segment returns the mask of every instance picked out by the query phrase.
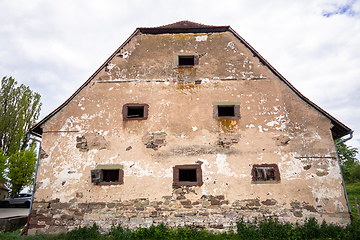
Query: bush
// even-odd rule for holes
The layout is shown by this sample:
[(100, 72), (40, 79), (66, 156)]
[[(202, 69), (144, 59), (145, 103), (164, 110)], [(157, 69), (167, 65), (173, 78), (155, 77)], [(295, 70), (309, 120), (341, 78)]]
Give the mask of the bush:
[(98, 228), (95, 223), (94, 223), (92, 227), (88, 228), (89, 227), (78, 227), (78, 228), (71, 231), (66, 234), (66, 239), (72, 240), (76, 240), (91, 239), (97, 240), (101, 238), (101, 234), (99, 233)]
[(120, 225), (116, 226), (112, 226), (109, 234), (100, 234), (98, 228), (95, 223), (92, 227), (80, 227), (65, 234), (51, 235), (20, 236), (18, 230), (10, 233), (0, 233), (0, 239), (19, 240), (23, 239), (32, 240), (62, 240), (67, 239), (71, 240), (86, 239), (106, 240), (117, 239), (176, 239), (186, 240), (197, 239), (205, 239), (209, 240), (214, 239), (220, 240), (229, 239), (287, 239), (291, 240), (300, 239), (360, 239), (360, 221), (354, 221), (345, 227), (338, 226), (333, 224), (328, 224), (324, 221), (320, 226), (315, 218), (306, 220), (303, 225), (286, 223), (281, 223), (275, 218), (266, 218), (260, 221), (248, 222), (241, 219), (236, 223), (237, 229), (237, 233), (230, 231), (223, 233), (209, 233), (206, 229), (200, 228), (194, 225), (174, 228), (169, 227), (162, 223), (158, 225), (153, 225), (148, 228), (139, 227), (134, 231), (124, 228)]

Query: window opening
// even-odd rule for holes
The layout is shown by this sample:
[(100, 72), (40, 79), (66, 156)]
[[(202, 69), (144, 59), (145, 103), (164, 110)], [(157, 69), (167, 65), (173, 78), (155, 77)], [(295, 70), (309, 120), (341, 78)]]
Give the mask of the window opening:
[(233, 117), (235, 116), (235, 112), (234, 105), (229, 105), (231, 106), (218, 106), (218, 116), (221, 117)]
[(125, 121), (130, 120), (146, 120), (148, 116), (148, 112), (149, 106), (148, 104), (132, 103), (128, 103), (123, 105), (123, 111), (122, 109), (123, 118)]
[(181, 66), (191, 66), (195, 65), (195, 57), (193, 56), (185, 56), (179, 55), (178, 58), (178, 65)]
[[(91, 182), (98, 185), (114, 185), (123, 184), (124, 182), (124, 171), (121, 169), (112, 168), (108, 169), (97, 169), (91, 170)], [(104, 167), (108, 167), (110, 166), (106, 166)]]
[(200, 186), (203, 184), (202, 177), (202, 172), (201, 165), (197, 164), (191, 164), (187, 165), (176, 165), (173, 169), (173, 185), (174, 187), (185, 186)]
[(197, 169), (179, 169), (179, 182), (195, 182), (197, 181), (196, 170)]
[(143, 118), (144, 116), (144, 106), (128, 106), (127, 118), (140, 118), (138, 117)]
[(259, 181), (264, 181), (275, 180), (275, 171), (273, 167), (259, 167), (257, 168), (256, 169), (256, 173), (255, 171), (256, 176), (256, 180)]
[(119, 170), (102, 170), (103, 176), (103, 182), (118, 182), (119, 180)]
[(280, 173), (277, 165), (275, 164), (259, 164), (257, 165), (253, 165), (252, 174), (252, 181), (255, 182), (277, 182), (281, 180), (280, 177)]

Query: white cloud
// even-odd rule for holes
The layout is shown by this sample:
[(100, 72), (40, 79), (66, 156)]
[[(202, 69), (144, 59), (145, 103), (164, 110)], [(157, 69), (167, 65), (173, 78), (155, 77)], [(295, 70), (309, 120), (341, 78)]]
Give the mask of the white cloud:
[(47, 115), (69, 97), (128, 37), (138, 27), (150, 27), (163, 25), (182, 20), (188, 20), (211, 25), (229, 25), (243, 37), (304, 95), (355, 131), (354, 140), (349, 143), (356, 147), (360, 147), (360, 139), (356, 132), (360, 131), (359, 110), (359, 98), (360, 82), (357, 78), (360, 74), (360, 1), (350, 0), (309, 0), (299, 1), (277, 0), (273, 1), (263, 0), (246, 1), (232, 0), (217, 1), (213, 0), (188, 1), (184, 0), (180, 2), (160, 0), (154, 1), (81, 0), (77, 1), (13, 0), (15, 1), (0, 1), (1, 16), (0, 27), (0, 76), (14, 76), (17, 81), (28, 85), (42, 95), (43, 108), (42, 116)]

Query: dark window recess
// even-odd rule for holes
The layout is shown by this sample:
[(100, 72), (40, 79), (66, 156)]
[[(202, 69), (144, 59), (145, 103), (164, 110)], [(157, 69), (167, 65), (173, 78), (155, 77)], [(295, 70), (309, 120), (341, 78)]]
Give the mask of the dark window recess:
[(118, 182), (119, 180), (119, 170), (102, 170), (103, 176), (103, 182)]
[(179, 169), (179, 182), (196, 182), (197, 180), (196, 169)]
[(240, 113), (240, 105), (223, 104), (214, 104), (213, 107), (213, 117), (216, 119), (223, 119), (225, 118), (231, 120), (236, 120), (241, 118)]
[(174, 187), (185, 186), (200, 186), (203, 184), (202, 179), (202, 173), (201, 166), (198, 164), (193, 164), (189, 165), (176, 165), (173, 169), (173, 185)]
[(252, 178), (253, 182), (262, 181), (280, 181), (280, 175), (278, 167), (276, 164), (263, 164), (259, 165), (253, 165), (252, 174)]
[(140, 118), (138, 117), (143, 118), (144, 116), (144, 106), (129, 106), (128, 109), (127, 114), (127, 118)]
[(121, 169), (93, 169), (95, 170), (91, 170), (91, 179), (92, 183), (103, 185), (123, 184), (124, 182), (123, 178), (124, 176), (124, 171)]
[(191, 66), (195, 65), (195, 56), (183, 56), (179, 55), (178, 58), (178, 65), (181, 66)]
[(218, 116), (221, 117), (234, 117), (235, 115), (235, 111), (234, 107), (236, 106), (232, 105), (233, 106), (229, 105), (231, 106), (218, 106)]
[(123, 104), (123, 111), (122, 109), (123, 119), (126, 120), (146, 120), (148, 116), (148, 110), (149, 106), (150, 105), (146, 104), (133, 103)]

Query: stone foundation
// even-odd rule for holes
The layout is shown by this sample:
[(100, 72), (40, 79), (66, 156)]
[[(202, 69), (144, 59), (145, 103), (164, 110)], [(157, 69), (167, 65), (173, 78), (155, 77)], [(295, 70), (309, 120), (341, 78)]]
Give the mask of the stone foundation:
[(340, 213), (327, 213), (319, 206), (315, 207), (305, 203), (294, 201), (289, 208), (273, 199), (248, 199), (229, 202), (223, 195), (215, 196), (208, 196), (204, 195), (199, 199), (191, 201), (185, 197), (184, 190), (180, 188), (176, 196), (164, 196), (161, 201), (151, 201), (146, 198), (141, 198), (116, 202), (77, 202), (77, 199), (73, 199), (69, 202), (60, 202), (58, 198), (49, 202), (34, 202), (30, 216), (29, 231), (29, 235), (43, 233), (50, 234), (54, 234), (62, 232), (66, 232), (78, 227), (91, 226), (96, 223), (102, 233), (110, 230), (111, 226), (121, 224), (124, 228), (134, 229), (139, 226), (144, 227), (148, 227), (154, 224), (164, 223), (169, 226), (177, 226), (194, 225), (200, 228), (206, 228), (211, 231), (224, 231), (230, 229), (236, 230), (236, 221), (242, 218), (248, 220), (259, 219), (270, 216), (278, 218), (280, 222), (297, 222), (301, 223), (308, 218), (315, 217), (320, 222), (325, 219), (328, 223), (335, 223), (340, 225), (344, 225), (350, 222), (349, 214), (344, 212)]

